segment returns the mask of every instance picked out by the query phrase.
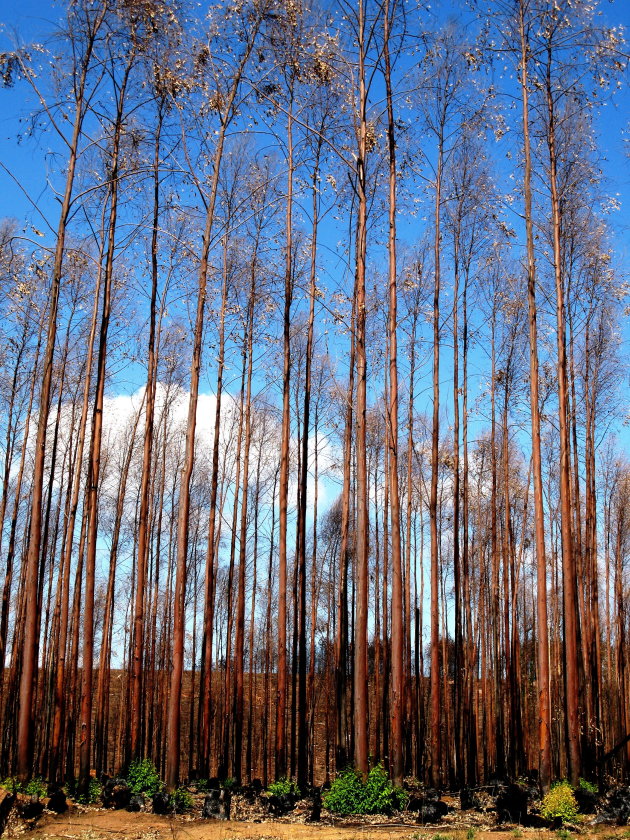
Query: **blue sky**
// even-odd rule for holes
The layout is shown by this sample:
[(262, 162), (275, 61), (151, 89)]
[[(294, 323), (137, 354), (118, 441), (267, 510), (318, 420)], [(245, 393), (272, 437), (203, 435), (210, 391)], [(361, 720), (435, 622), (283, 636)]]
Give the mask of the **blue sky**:
[[(33, 104), (32, 98), (26, 98), (28, 91), (26, 85), (17, 83), (12, 89), (0, 89), (0, 217), (15, 217), (24, 229), (24, 236), (39, 244), (48, 244), (54, 239), (50, 234), (56, 227), (57, 205), (48, 186), (48, 164), (55, 140), (49, 133), (17, 141)], [(626, 275), (630, 266), (630, 160), (627, 154), (629, 144), (630, 94), (627, 76), (623, 85), (611, 102), (604, 106), (598, 125), (598, 140), (603, 159), (604, 189), (618, 205), (618, 209), (610, 213), (608, 221), (613, 231), (617, 270), (622, 275)], [(64, 4), (41, 0), (23, 0), (18, 5), (0, 0), (0, 50), (10, 48), (17, 38), (24, 43), (42, 41), (64, 15)], [(455, 15), (465, 14), (466, 2), (438, 2), (425, 11), (429, 25)], [(620, 24), (630, 30), (630, 2), (616, 1), (601, 4), (607, 22)], [(336, 227), (332, 221), (327, 222), (328, 230), (324, 247), (334, 253), (337, 241), (347, 233), (347, 220), (342, 220)], [(497, 148), (497, 165), (500, 173), (502, 159), (507, 171), (514, 166), (507, 162), (507, 156), (514, 154), (516, 137), (507, 136)], [(399, 224), (401, 239), (413, 243), (416, 220), (401, 218)], [(623, 325), (624, 355), (630, 359), (630, 332), (626, 318)], [(137, 384), (132, 374), (127, 387)], [(59, 172), (52, 181), (59, 184)], [(515, 216), (514, 223), (518, 232), (519, 224)], [(626, 432), (620, 429), (622, 437), (626, 440)], [(334, 271), (340, 273), (338, 262)], [(481, 358), (479, 367), (486, 366)], [(427, 408), (430, 395), (427, 391)]]

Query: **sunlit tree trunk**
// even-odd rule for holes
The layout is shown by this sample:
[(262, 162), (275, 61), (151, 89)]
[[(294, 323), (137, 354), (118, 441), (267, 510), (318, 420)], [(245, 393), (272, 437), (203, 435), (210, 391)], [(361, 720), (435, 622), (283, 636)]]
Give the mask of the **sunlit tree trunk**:
[(119, 187), (119, 159), (127, 85), (134, 60), (133, 51), (128, 58), (118, 90), (117, 109), (111, 151), (111, 185), (109, 191), (109, 213), (102, 302), (96, 377), (96, 388), (91, 431), (86, 499), (87, 510), (86, 579), (83, 607), (83, 639), (80, 729), (80, 756), (79, 787), (86, 796), (89, 790), (91, 762), (92, 730), (94, 636), (94, 603), (98, 518), (98, 495), (102, 450), (103, 409), (109, 324), (111, 315), (111, 309)]
[(151, 238), (151, 292), (149, 316), (148, 357), (144, 437), (140, 495), (140, 509), (138, 527), (134, 614), (133, 623), (133, 646), (131, 676), (131, 713), (129, 753), (132, 760), (138, 760), (143, 752), (142, 737), (143, 698), (142, 689), (144, 658), (144, 620), (146, 579), (149, 551), (149, 518), (150, 488), (154, 430), (155, 402), (157, 378), (156, 323), (159, 273), (158, 254), (158, 245), (160, 202), (160, 161), (161, 133), (163, 118), (163, 102), (158, 107), (157, 121), (155, 130), (153, 168), (153, 208)]
[[(298, 748), (297, 783), (300, 790), (306, 789), (309, 777), (309, 750), (310, 733), (307, 704), (306, 607), (306, 526), (311, 396), (312, 362), (313, 357), (317, 268), (318, 198), (319, 164), (322, 146), (322, 140), (318, 138), (312, 177), (312, 221), (309, 288), (309, 309), (305, 358), (302, 443), (300, 485), (300, 502), (298, 512), (299, 550), (300, 604), (299, 649)], [(315, 592), (312, 588), (311, 599), (315, 599)]]
[(287, 174), (285, 264), (283, 324), (283, 389), (279, 487), (279, 529), (278, 546), (279, 550), (278, 571), (278, 658), (276, 696), (275, 778), (286, 777), (287, 769), (286, 708), (287, 694), (287, 530), (289, 477), (290, 408), (291, 340), (291, 321), (290, 317), (293, 292), (293, 191), (294, 171), (293, 148), (293, 103), (291, 95), (287, 117)]
[(367, 390), (366, 329), (366, 293), (365, 284), (367, 237), (366, 157), (367, 153), (367, 102), (365, 61), (366, 41), (364, 0), (359, 0), (358, 13), (358, 138), (355, 188), (357, 195), (356, 254), (355, 295), (356, 305), (356, 364), (357, 386), (356, 409), (356, 525), (355, 581), (356, 587), (354, 638), (354, 767), (366, 778), (368, 770), (368, 711), (367, 654), (369, 525), (367, 487), (366, 422)]
[(168, 701), (168, 748), (166, 778), (167, 788), (172, 791), (177, 787), (179, 776), (181, 718), (181, 693), (183, 670), (185, 621), (185, 602), (190, 502), (190, 487), (194, 463), (197, 404), (198, 400), (209, 255), (213, 235), (215, 208), (218, 189), (220, 167), (228, 128), (234, 115), (234, 107), (243, 74), (252, 51), (260, 23), (259, 17), (252, 25), (244, 52), (232, 79), (224, 108), (220, 116), (220, 124), (212, 164), (212, 176), (206, 207), (206, 214), (198, 279), (197, 300), (190, 379), (190, 389), (186, 432), (185, 455), (181, 473), (177, 528), (177, 555), (173, 625), (173, 663)]
[(556, 137), (556, 116), (554, 102), (554, 90), (551, 75), (551, 46), (547, 55), (545, 90), (547, 113), (547, 144), (549, 156), (549, 182), (551, 194), (551, 214), (557, 329), (557, 373), (560, 456), (560, 497), (563, 591), (565, 679), (565, 706), (568, 748), (568, 773), (571, 783), (576, 785), (581, 772), (580, 742), (578, 655), (578, 644), (579, 624), (575, 559), (571, 521), (570, 452), (568, 421), (568, 384), (567, 367), (564, 280), (562, 273), (561, 238), (561, 214), (558, 187)]
[(27, 558), (25, 571), (26, 593), (25, 633), (23, 642), (17, 727), (17, 776), (24, 781), (29, 777), (32, 769), (34, 721), (33, 701), (38, 669), (37, 657), (40, 622), (37, 606), (38, 574), (41, 550), (42, 524), (42, 503), (47, 427), (51, 395), (54, 353), (57, 333), (59, 298), (63, 267), (67, 226), (71, 210), (76, 168), (87, 105), (87, 86), (96, 40), (106, 12), (107, 5), (103, 4), (88, 29), (77, 74), (74, 118), (71, 138), (68, 144), (68, 157), (65, 187), (57, 230), (49, 303), (47, 336), (43, 362), (43, 373), (39, 401), (31, 499), (31, 516)]
[(537, 683), (539, 724), (538, 729), (539, 751), (538, 762), (541, 786), (545, 791), (551, 783), (551, 743), (549, 651), (547, 607), (547, 566), (546, 562), (541, 451), (539, 377), (536, 290), (536, 273), (533, 230), (531, 177), (532, 172), (530, 141), (529, 94), (528, 69), (529, 53), (525, 15), (525, 0), (519, 0), (520, 73), (524, 155), (524, 189), (527, 256), (527, 285), (529, 340), (529, 370), (532, 443), (532, 458), (534, 485), (534, 517), (537, 572), (537, 592), (536, 607), (537, 629)]
[(431, 474), (429, 508), (430, 525), (431, 579), (431, 661), (430, 684), (430, 750), (431, 768), (430, 772), (432, 784), (439, 786), (442, 778), (441, 765), (441, 720), (439, 668), (440, 657), (439, 648), (439, 558), (438, 525), (438, 482), (439, 460), (439, 434), (440, 430), (439, 409), (440, 391), (439, 380), (440, 358), (440, 298), (441, 276), (440, 266), (441, 244), (441, 215), (443, 160), (443, 141), (440, 136), (438, 146), (438, 159), (436, 172), (434, 206), (434, 279), (433, 302), (433, 400), (431, 446)]
[(396, 145), (389, 43), (391, 25), (395, 9), (391, 9), (389, 0), (385, 0), (383, 13), (384, 31), (383, 50), (387, 108), (387, 127), (389, 166), (388, 245), (388, 291), (389, 399), (387, 407), (388, 441), (389, 455), (388, 459), (391, 513), (392, 617), (392, 632), (391, 665), (392, 672), (391, 695), (391, 774), (395, 785), (402, 786), (404, 771), (403, 728), (403, 716), (405, 708), (405, 680), (403, 656), (403, 602), (400, 503), (398, 480), (398, 366), (397, 343), (397, 276), (396, 253)]

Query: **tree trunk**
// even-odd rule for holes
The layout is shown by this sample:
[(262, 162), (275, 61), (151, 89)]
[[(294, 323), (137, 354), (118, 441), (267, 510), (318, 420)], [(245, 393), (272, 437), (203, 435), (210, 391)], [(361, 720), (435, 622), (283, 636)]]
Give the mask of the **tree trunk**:
[(439, 557), (438, 530), (438, 482), (439, 460), (439, 365), (440, 343), (440, 287), (441, 283), (440, 268), (441, 234), (440, 230), (443, 154), (442, 139), (439, 140), (438, 159), (435, 188), (434, 233), (434, 282), (433, 305), (433, 398), (431, 460), (431, 481), (429, 507), (431, 554), (431, 661), (430, 688), (430, 733), (431, 783), (439, 788), (442, 779), (441, 766), (441, 722), (439, 668)]
[(186, 435), (184, 464), (182, 465), (177, 527), (177, 555), (173, 628), (173, 663), (168, 701), (168, 748), (166, 778), (167, 789), (171, 791), (176, 788), (179, 780), (181, 714), (181, 694), (184, 652), (186, 571), (188, 544), (188, 529), (190, 505), (190, 487), (194, 463), (196, 422), (199, 387), (209, 254), (212, 238), (220, 168), (227, 130), (234, 115), (234, 107), (242, 76), (254, 45), (260, 19), (252, 25), (245, 50), (231, 83), (221, 118), (212, 166), (211, 186), (206, 208), (206, 215), (198, 280), (197, 306), (194, 333), (190, 380), (190, 389)]
[(406, 707), (403, 653), (403, 610), (400, 499), (398, 483), (398, 389), (396, 223), (396, 145), (389, 43), (390, 31), (396, 7), (390, 9), (390, 0), (385, 0), (383, 12), (384, 33), (383, 50), (387, 108), (387, 128), (389, 167), (388, 242), (388, 289), (389, 395), (387, 408), (388, 458), (391, 513), (392, 622), (391, 668), (392, 672), (391, 695), (391, 775), (395, 785), (402, 786), (404, 772), (403, 715)]
[(23, 781), (29, 778), (32, 770), (34, 725), (33, 700), (38, 668), (37, 651), (40, 626), (40, 616), (37, 609), (38, 576), (41, 548), (42, 526), (42, 504), (47, 426), (51, 395), (54, 353), (57, 333), (58, 311), (67, 225), (70, 214), (79, 146), (86, 109), (86, 88), (96, 36), (105, 16), (107, 6), (103, 5), (94, 21), (92, 30), (88, 32), (76, 90), (74, 122), (69, 148), (65, 186), (57, 232), (49, 305), (47, 337), (43, 363), (43, 373), (39, 404), (31, 497), (30, 531), (25, 572), (26, 596), (25, 632), (22, 653), (17, 730), (17, 776)]
[(565, 704), (568, 750), (568, 776), (572, 784), (576, 785), (581, 774), (578, 661), (578, 641), (579, 627), (576, 572), (571, 522), (570, 473), (570, 451), (568, 421), (568, 393), (564, 285), (562, 273), (561, 240), (561, 213), (558, 189), (556, 139), (555, 135), (556, 121), (551, 74), (551, 47), (548, 47), (546, 68), (547, 142), (549, 156), (554, 274), (556, 298), (558, 409), (560, 445), (560, 496), (563, 592), (565, 663)]
[(140, 510), (138, 527), (136, 584), (133, 625), (133, 645), (131, 679), (130, 737), (129, 748), (131, 760), (137, 760), (142, 757), (143, 747), (141, 735), (143, 711), (142, 683), (144, 659), (144, 614), (146, 579), (149, 550), (149, 508), (154, 429), (155, 403), (157, 379), (156, 324), (159, 273), (158, 246), (160, 199), (160, 151), (163, 114), (163, 103), (159, 102), (154, 149), (153, 172), (153, 212), (151, 242), (151, 292), (149, 322), (147, 380), (145, 388), (146, 402), (142, 468), (140, 492)]
[(524, 0), (519, 0), (519, 18), (522, 120), (523, 124), (524, 156), (524, 189), (527, 256), (527, 284), (529, 339), (529, 365), (532, 442), (532, 460), (534, 483), (534, 511), (537, 576), (536, 618), (537, 622), (537, 654), (538, 730), (539, 752), (538, 762), (541, 788), (547, 790), (551, 782), (551, 718), (548, 627), (547, 610), (547, 569), (546, 565), (541, 448), (537, 323), (536, 288), (536, 273), (533, 230), (531, 177), (532, 172), (529, 125), (529, 95), (528, 74), (529, 48), (527, 43)]
[(122, 132), (126, 89), (134, 58), (131, 52), (123, 75), (118, 93), (117, 109), (112, 142), (109, 214), (107, 233), (107, 251), (105, 265), (96, 380), (96, 391), (92, 421), (86, 502), (87, 506), (86, 582), (83, 610), (83, 647), (82, 664), (80, 761), (79, 784), (81, 790), (87, 797), (90, 781), (92, 735), (92, 693), (94, 626), (94, 598), (98, 519), (98, 495), (100, 475), (104, 396), (108, 333), (111, 310), (116, 227), (118, 207), (119, 169), (119, 155)]

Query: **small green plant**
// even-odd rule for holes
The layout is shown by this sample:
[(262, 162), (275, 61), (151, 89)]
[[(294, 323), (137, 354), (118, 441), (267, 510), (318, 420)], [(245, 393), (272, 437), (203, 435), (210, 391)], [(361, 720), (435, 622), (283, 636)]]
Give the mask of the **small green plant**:
[(89, 782), (88, 793), (79, 795), (79, 801), (83, 804), (93, 804), (97, 802), (101, 796), (102, 792), (102, 785), (95, 777), (91, 777)]
[(361, 814), (390, 813), (394, 810), (404, 809), (408, 800), (408, 794), (403, 790), (392, 785), (383, 767), (379, 764), (370, 771), (365, 783), (360, 775), (352, 769), (348, 769), (334, 780), (330, 790), (323, 799), (323, 804), (329, 811), (340, 814)]
[(143, 794), (148, 796), (152, 796), (162, 789), (162, 784), (154, 764), (148, 759), (144, 759), (131, 762), (127, 774), (127, 782), (133, 794)]
[(184, 788), (178, 788), (170, 795), (170, 801), (174, 811), (181, 814), (191, 810), (193, 806), (193, 798), (190, 792)]
[(12, 792), (16, 792), (20, 790), (20, 785), (17, 779), (13, 777), (7, 777), (0, 782), (0, 787), (7, 790)]
[(102, 792), (102, 784), (94, 777), (90, 777), (89, 785), (87, 794), (79, 790), (78, 784), (76, 780), (69, 782), (64, 786), (64, 790), (67, 796), (80, 804), (89, 805), (96, 803), (100, 799)]
[(25, 784), (21, 782), (15, 777), (7, 777), (0, 783), (0, 787), (15, 792), (19, 792), (34, 797), (41, 798), (46, 796), (47, 792), (47, 785), (41, 777), (36, 777), (30, 780)]
[(292, 782), (287, 778), (283, 777), (270, 784), (267, 790), (268, 794), (278, 796), (288, 795), (292, 794), (296, 796), (300, 796), (300, 792), (296, 784)]
[(556, 836), (557, 836), (559, 840), (571, 840), (572, 836), (570, 832), (566, 829), (560, 829), (556, 831)]
[(594, 794), (598, 794), (598, 786), (594, 783), (590, 782), (583, 778), (579, 778), (578, 784), (578, 788), (589, 793)]
[(519, 828), (515, 828), (512, 832), (512, 836), (518, 840), (518, 838), (522, 838), (523, 835), (521, 830)]
[(28, 781), (24, 787), (23, 785), (23, 792), (28, 795), (37, 797), (38, 799), (47, 795), (47, 786), (40, 776)]
[(236, 779), (231, 777), (227, 777), (226, 779), (221, 782), (221, 786), (224, 790), (229, 791), (233, 791), (236, 786)]
[(323, 798), (323, 804), (330, 811), (342, 814), (363, 813), (363, 784), (360, 776), (352, 769), (348, 769), (334, 780), (329, 791)]
[(476, 832), (475, 832), (474, 828), (470, 827), (467, 831), (466, 834), (466, 840), (474, 840)]
[(210, 788), (210, 784), (209, 779), (198, 779), (193, 783), (199, 793), (206, 793)]
[(436, 833), (437, 834), (433, 835), (432, 840), (450, 840), (447, 836), (442, 834)]
[(563, 823), (568, 822), (573, 822), (577, 819), (579, 810), (572, 787), (567, 781), (561, 781), (554, 784), (549, 791), (543, 798), (541, 810), (543, 817), (550, 820), (561, 819)]

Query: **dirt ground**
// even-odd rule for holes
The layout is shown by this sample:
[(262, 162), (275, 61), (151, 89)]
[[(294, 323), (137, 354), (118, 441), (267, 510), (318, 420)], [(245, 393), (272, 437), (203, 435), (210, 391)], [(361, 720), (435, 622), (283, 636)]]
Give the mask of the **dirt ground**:
[[(323, 824), (298, 824), (280, 820), (268, 820), (256, 823), (236, 821), (224, 822), (182, 817), (162, 817), (147, 813), (90, 809), (81, 811), (73, 809), (66, 814), (59, 816), (46, 814), (32, 826), (21, 823), (14, 823), (6, 827), (4, 837), (25, 840), (124, 840), (294, 840), (383, 840), (474, 840), (569, 840), (568, 836), (551, 831), (521, 827), (479, 828), (469, 830), (435, 826), (352, 824), (345, 822), (337, 825)], [(599, 825), (593, 827), (586, 824), (570, 836), (598, 840), (630, 840), (630, 829)]]

